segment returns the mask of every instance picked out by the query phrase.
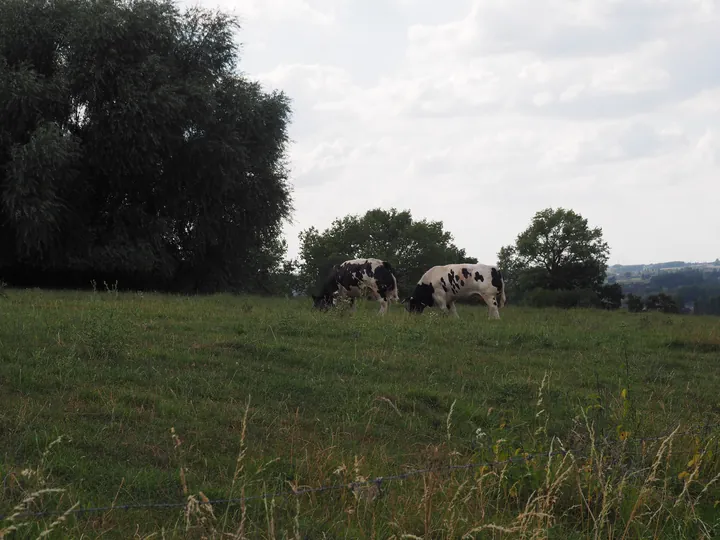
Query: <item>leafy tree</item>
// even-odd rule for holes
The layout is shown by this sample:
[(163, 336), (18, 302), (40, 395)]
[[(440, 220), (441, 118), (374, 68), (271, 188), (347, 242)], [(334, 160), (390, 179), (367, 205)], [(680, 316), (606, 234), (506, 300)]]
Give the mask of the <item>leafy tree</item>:
[(698, 285), (704, 283), (704, 273), (700, 270), (691, 268), (675, 271), (666, 271), (651, 277), (649, 287), (659, 290), (686, 286)]
[(600, 308), (604, 305), (596, 292), (590, 289), (561, 289), (553, 290), (540, 288), (536, 288), (527, 292), (525, 299), (525, 303), (530, 306), (540, 308), (555, 307), (567, 309), (572, 308)]
[(67, 285), (71, 279), (104, 279), (160, 288), (186, 288), (206, 291), (245, 288), (259, 274), (276, 271), (282, 263), (283, 245), (277, 242), (282, 222), (292, 211), (285, 161), (290, 104), (283, 92), (264, 93), (259, 84), (237, 75), (238, 52), (234, 34), (237, 24), (230, 16), (193, 7), (182, 12), (169, 0), (51, 0), (4, 0), (0, 5), (0, 272), (10, 281)]
[(587, 289), (598, 290), (605, 280), (607, 272), (607, 261), (609, 257), (609, 246), (603, 241), (601, 228), (590, 228), (586, 219), (572, 210), (547, 208), (536, 213), (529, 227), (518, 236), (514, 245), (502, 247), (498, 255), (500, 264), (512, 290), (521, 293), (538, 288), (553, 290), (568, 289)]
[(400, 291), (410, 291), (425, 271), (435, 265), (459, 262), (476, 263), (477, 259), (467, 256), (465, 250), (454, 246), (452, 235), (444, 229), (441, 221), (413, 221), (410, 211), (385, 210), (377, 208), (367, 211), (363, 216), (351, 215), (333, 221), (330, 227), (321, 233), (314, 226), (300, 233), (301, 247), (302, 273), (306, 290), (314, 290), (333, 265), (348, 259), (359, 257), (375, 257), (389, 261), (393, 266)]
[(628, 311), (635, 313), (641, 312), (645, 306), (643, 301), (641, 297), (637, 295), (631, 293), (627, 295), (628, 301)]
[(694, 303), (694, 313), (700, 315), (720, 315), (720, 295), (712, 297), (708, 297), (701, 299), (696, 300)]
[(624, 296), (621, 285), (617, 283), (609, 283), (599, 287), (596, 291), (602, 305), (607, 309), (620, 309)]
[(649, 295), (645, 303), (648, 311), (659, 311), (665, 313), (678, 313), (679, 309), (675, 300), (671, 296), (664, 293), (658, 293), (657, 295)]

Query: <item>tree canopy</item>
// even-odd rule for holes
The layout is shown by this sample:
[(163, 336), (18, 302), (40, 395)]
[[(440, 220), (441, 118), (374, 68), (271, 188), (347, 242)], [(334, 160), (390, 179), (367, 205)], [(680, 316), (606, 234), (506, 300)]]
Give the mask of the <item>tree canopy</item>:
[(321, 233), (314, 226), (300, 233), (301, 246), (300, 253), (302, 273), (306, 290), (310, 290), (317, 286), (318, 279), (322, 280), (333, 265), (348, 259), (359, 257), (375, 257), (389, 261), (392, 265), (401, 291), (410, 291), (426, 270), (436, 265), (458, 262), (476, 263), (477, 259), (468, 256), (464, 250), (454, 245), (452, 235), (445, 230), (441, 221), (413, 221), (410, 211), (385, 210), (377, 208), (367, 211), (363, 216), (351, 215), (335, 220), (329, 228)]
[(286, 161), (287, 129), (291, 112), (289, 98), (282, 92), (265, 93), (259, 85), (237, 74), (236, 20), (225, 14), (194, 7), (181, 12), (170, 0), (3, 0), (0, 7), (0, 273), (7, 281), (38, 285), (88, 284), (90, 278), (118, 280), (130, 286), (211, 291), (243, 287), (259, 274), (279, 268), (285, 245), (278, 240), (282, 222), (293, 210)]
[(601, 227), (589, 228), (587, 220), (572, 210), (547, 208), (536, 213), (527, 229), (519, 234), (514, 245), (502, 247), (498, 255), (500, 267), (514, 291), (521, 293), (534, 289), (559, 290), (586, 289), (591, 290), (599, 290), (606, 278), (609, 247), (603, 239)]

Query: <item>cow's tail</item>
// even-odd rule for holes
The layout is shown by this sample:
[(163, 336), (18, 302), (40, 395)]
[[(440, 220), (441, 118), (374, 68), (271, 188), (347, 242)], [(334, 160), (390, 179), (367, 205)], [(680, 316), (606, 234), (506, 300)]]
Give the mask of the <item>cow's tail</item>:
[[(501, 287), (500, 294), (500, 307), (504, 307), (506, 303), (505, 284), (504, 277), (503, 279), (502, 274), (500, 274)], [(499, 270), (498, 273), (500, 273)]]
[(396, 301), (400, 301), (399, 296), (398, 286), (396, 278), (394, 274), (392, 274), (394, 285), (394, 286), (391, 298)]
[(393, 287), (389, 300), (399, 301), (399, 294), (397, 280), (395, 275), (394, 270), (389, 262), (383, 260), (383, 266), (389, 271), (393, 281)]

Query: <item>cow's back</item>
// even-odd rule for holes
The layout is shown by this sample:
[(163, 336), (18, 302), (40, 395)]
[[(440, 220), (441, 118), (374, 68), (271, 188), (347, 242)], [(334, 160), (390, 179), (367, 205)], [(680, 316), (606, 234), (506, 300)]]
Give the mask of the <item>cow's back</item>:
[[(346, 260), (338, 266), (336, 277), (338, 284), (348, 291), (355, 289), (369, 288), (378, 291), (383, 297), (387, 292), (397, 291), (397, 284), (391, 264), (386, 261), (376, 258), (369, 257), (367, 258), (359, 258)], [(397, 297), (397, 292), (391, 296)]]
[(500, 273), (495, 267), (480, 263), (469, 264), (455, 263), (451, 264), (434, 266), (427, 271), (417, 284), (431, 284), (435, 290), (442, 289), (449, 297), (460, 298), (480, 295), (500, 293), (503, 287)]

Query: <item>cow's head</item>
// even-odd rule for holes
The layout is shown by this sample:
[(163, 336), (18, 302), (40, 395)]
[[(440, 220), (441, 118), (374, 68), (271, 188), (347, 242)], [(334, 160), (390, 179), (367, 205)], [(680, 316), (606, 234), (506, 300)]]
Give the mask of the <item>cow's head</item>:
[(405, 306), (406, 311), (410, 313), (422, 313), (426, 307), (431, 307), (434, 303), (433, 296), (434, 289), (431, 284), (419, 283), (416, 286), (412, 296), (405, 298), (402, 302)]
[(416, 298), (413, 295), (402, 300), (401, 304), (404, 304), (406, 310), (410, 313), (422, 313), (426, 306)]
[(318, 296), (312, 295), (313, 303), (313, 308), (322, 310), (326, 310), (333, 306), (333, 300), (331, 296), (326, 295), (322, 295)]

